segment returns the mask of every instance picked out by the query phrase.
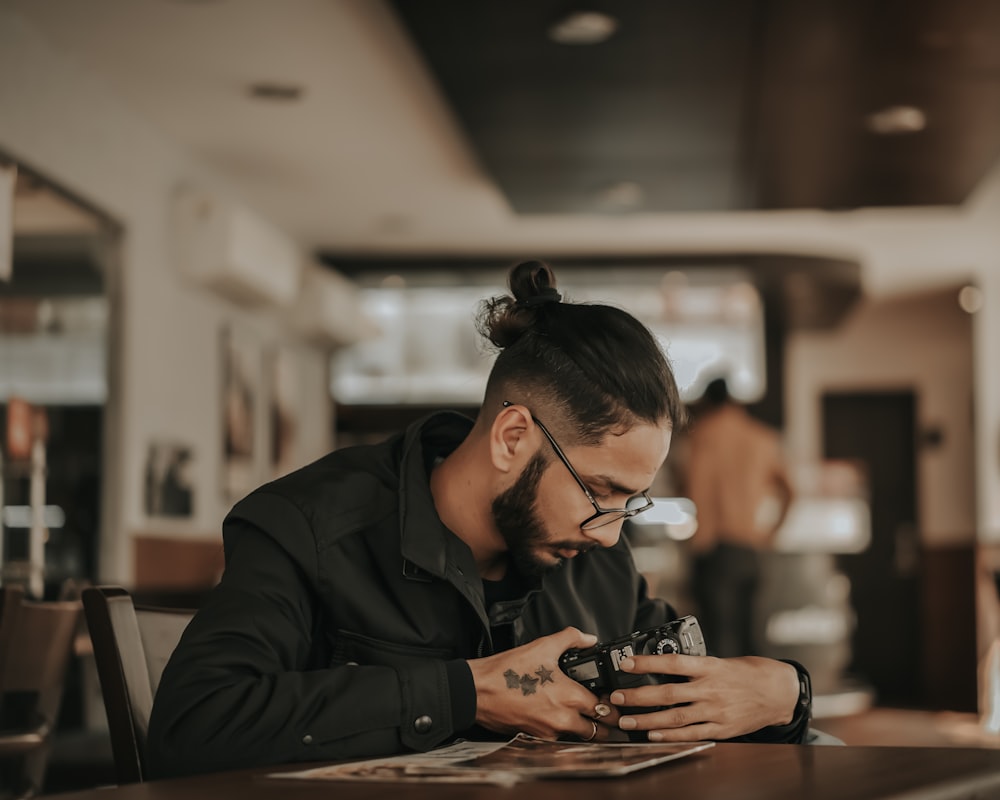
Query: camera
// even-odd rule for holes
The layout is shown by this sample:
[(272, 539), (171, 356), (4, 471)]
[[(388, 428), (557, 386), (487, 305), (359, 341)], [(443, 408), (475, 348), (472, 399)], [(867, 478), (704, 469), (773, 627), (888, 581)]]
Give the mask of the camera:
[(620, 670), (620, 663), (622, 659), (639, 655), (653, 655), (674, 653), (705, 656), (707, 652), (699, 623), (694, 616), (688, 615), (646, 631), (637, 631), (607, 643), (601, 643), (589, 648), (568, 650), (559, 658), (559, 665), (563, 672), (598, 696), (607, 696), (612, 690), (650, 684), (676, 682), (679, 678), (667, 675), (657, 675), (625, 673)]

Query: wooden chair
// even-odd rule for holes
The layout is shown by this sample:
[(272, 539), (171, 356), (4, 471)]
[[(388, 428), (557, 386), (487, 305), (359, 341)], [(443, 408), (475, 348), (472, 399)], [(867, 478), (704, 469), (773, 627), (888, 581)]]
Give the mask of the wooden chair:
[(5, 587), (0, 594), (0, 765), (0, 789), (9, 796), (25, 797), (41, 793), (50, 750), (52, 734), (56, 724), (81, 609), (79, 602), (26, 602), (20, 587)]
[(194, 612), (189, 609), (135, 607), (130, 593), (119, 587), (91, 587), (83, 591), (82, 598), (107, 716), (117, 779), (120, 784), (140, 782), (146, 779), (146, 739), (151, 708), (163, 669)]

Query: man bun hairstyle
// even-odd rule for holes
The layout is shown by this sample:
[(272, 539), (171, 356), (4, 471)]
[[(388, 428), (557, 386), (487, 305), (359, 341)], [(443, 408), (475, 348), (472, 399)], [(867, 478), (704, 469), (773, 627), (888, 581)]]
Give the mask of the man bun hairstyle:
[(667, 419), (674, 429), (684, 424), (685, 414), (674, 376), (661, 347), (648, 328), (624, 310), (609, 305), (563, 302), (552, 267), (540, 261), (525, 261), (512, 267), (508, 276), (510, 294), (481, 301), (476, 329), (499, 351), (487, 384), (484, 407), (496, 412), (505, 400), (526, 405), (552, 428), (582, 444), (598, 444), (610, 430), (622, 430), (639, 421), (658, 424)]

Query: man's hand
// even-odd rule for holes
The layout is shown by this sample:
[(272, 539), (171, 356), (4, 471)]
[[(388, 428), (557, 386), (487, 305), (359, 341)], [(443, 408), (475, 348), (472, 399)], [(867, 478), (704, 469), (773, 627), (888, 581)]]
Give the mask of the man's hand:
[(799, 693), (797, 670), (789, 664), (761, 657), (720, 658), (671, 654), (664, 654), (622, 659), (621, 666), (625, 672), (685, 676), (690, 680), (683, 682), (651, 685), (613, 691), (610, 699), (616, 706), (639, 707), (680, 706), (642, 714), (632, 713), (619, 719), (622, 730), (646, 730), (651, 741), (722, 740), (750, 733), (766, 726), (788, 724), (792, 721)]
[(487, 729), (507, 735), (520, 731), (551, 740), (568, 733), (588, 741), (603, 741), (618, 737), (618, 712), (604, 701), (601, 709), (596, 708), (602, 701), (578, 683), (565, 675), (558, 666), (558, 659), (567, 649), (588, 647), (596, 644), (597, 638), (571, 627), (522, 646), (480, 659), (469, 660), (477, 695), (476, 722)]

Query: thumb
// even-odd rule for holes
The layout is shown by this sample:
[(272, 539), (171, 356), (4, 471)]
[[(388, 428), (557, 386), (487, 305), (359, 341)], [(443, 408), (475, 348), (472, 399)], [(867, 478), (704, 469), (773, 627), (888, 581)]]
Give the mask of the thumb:
[(596, 635), (582, 632), (577, 628), (573, 627), (568, 627), (551, 636), (553, 643), (558, 645), (561, 649), (560, 652), (570, 649), (590, 647), (597, 644), (598, 638)]

